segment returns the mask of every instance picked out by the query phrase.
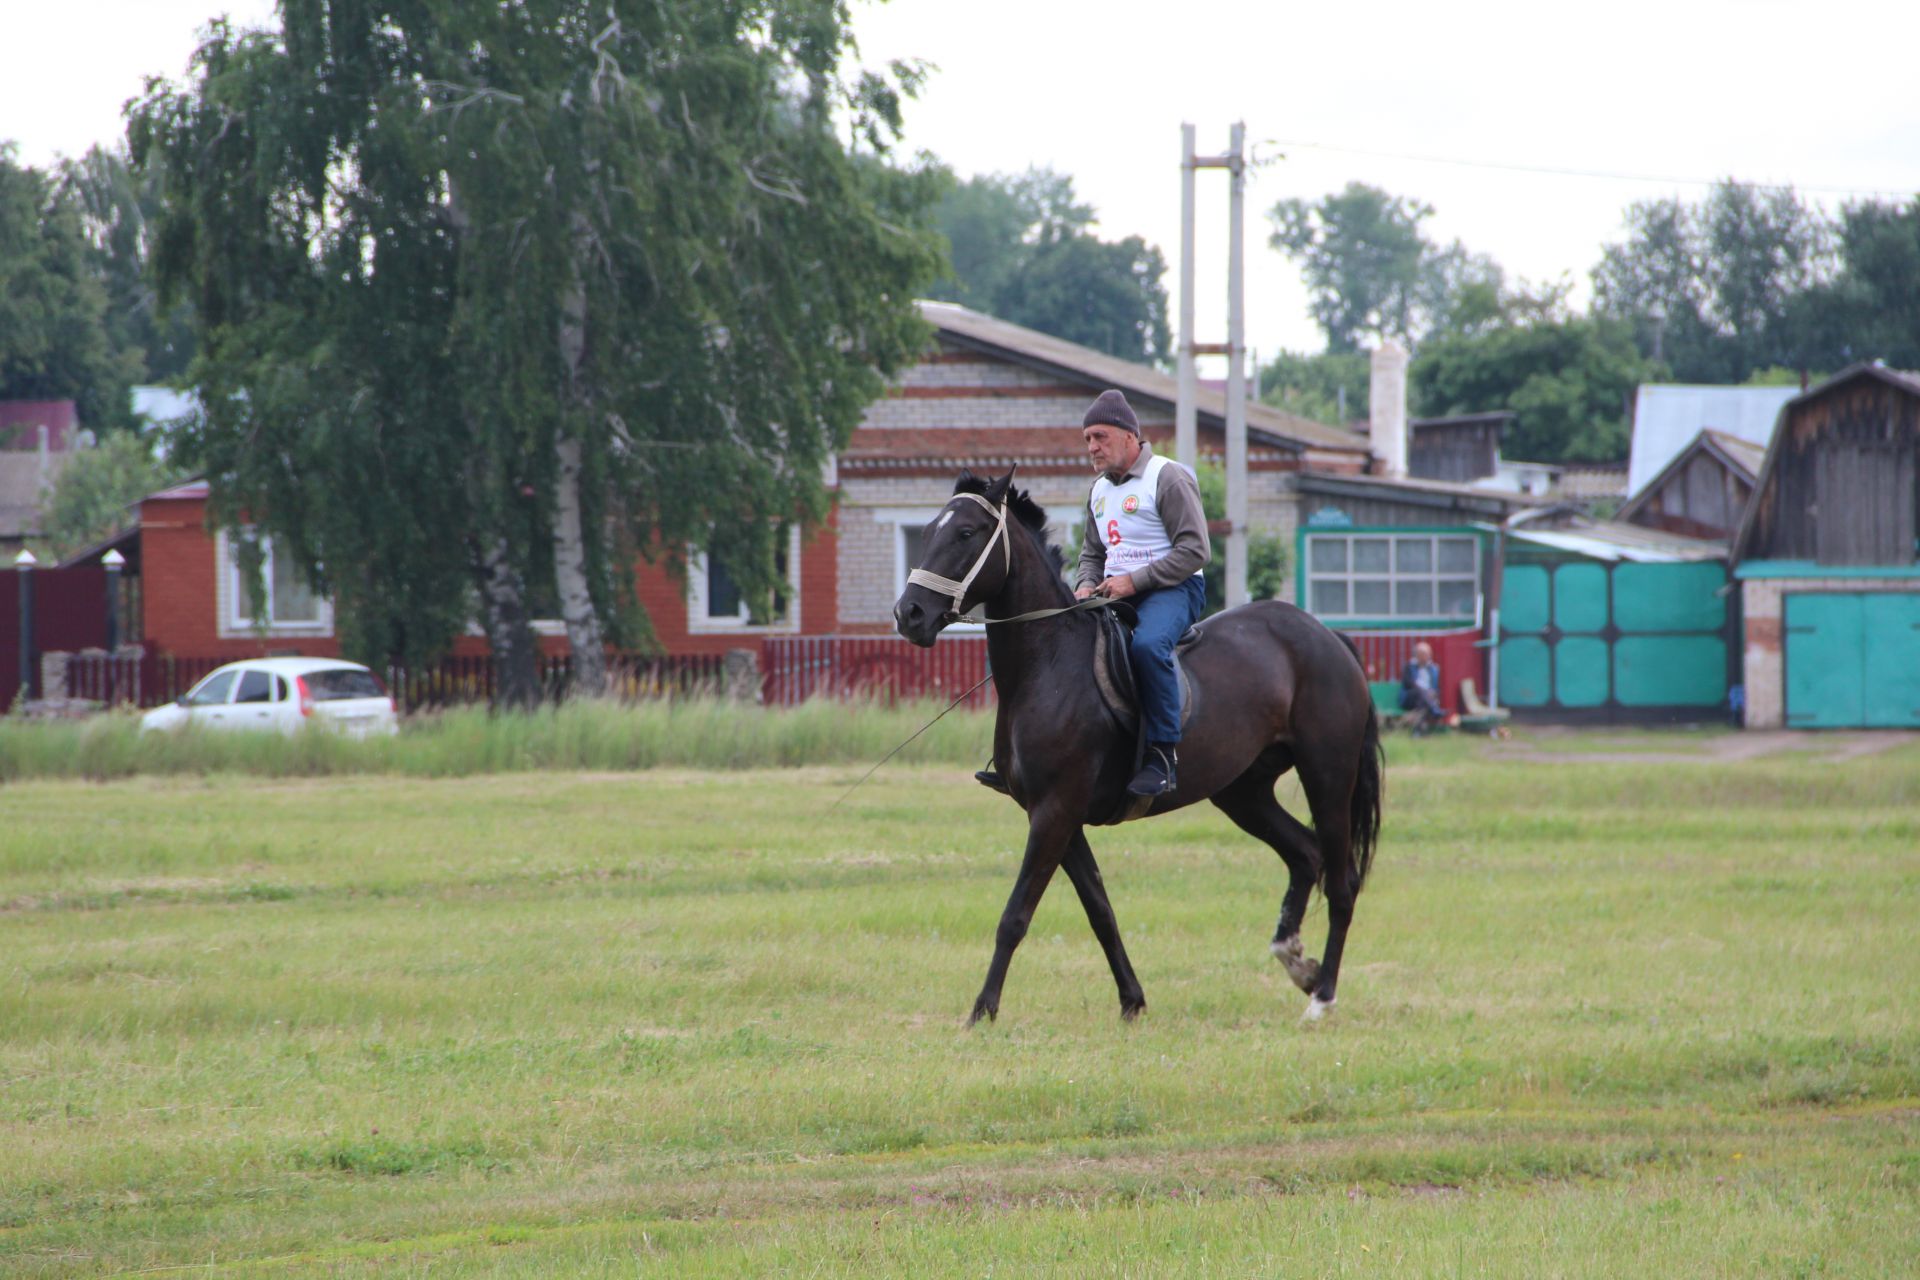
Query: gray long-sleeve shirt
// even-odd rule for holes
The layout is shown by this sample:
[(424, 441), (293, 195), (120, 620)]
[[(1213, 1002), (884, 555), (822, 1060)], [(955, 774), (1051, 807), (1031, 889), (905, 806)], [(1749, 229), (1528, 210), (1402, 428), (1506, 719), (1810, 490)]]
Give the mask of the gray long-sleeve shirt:
[[(1162, 468), (1155, 491), (1156, 507), (1173, 548), (1169, 553), (1130, 574), (1136, 593), (1179, 584), (1211, 561), (1211, 546), (1197, 482), (1185, 467), (1175, 464)], [(1105, 578), (1106, 547), (1095, 521), (1088, 517), (1088, 502), (1082, 502), (1083, 538), (1077, 568), (1076, 587), (1095, 586)], [(1117, 483), (1127, 478), (1140, 478), (1153, 455), (1152, 445), (1143, 440), (1139, 456), (1122, 477), (1109, 477)]]

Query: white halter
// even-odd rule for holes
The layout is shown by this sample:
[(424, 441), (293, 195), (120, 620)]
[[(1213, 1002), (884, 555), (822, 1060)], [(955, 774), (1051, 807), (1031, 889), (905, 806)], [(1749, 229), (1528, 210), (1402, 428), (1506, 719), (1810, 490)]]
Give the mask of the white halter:
[(950, 597), (954, 603), (953, 612), (958, 613), (964, 609), (964, 596), (986, 562), (996, 541), (1002, 545), (1006, 568), (1010, 573), (1011, 561), (1011, 546), (1006, 534), (1006, 509), (1004, 501), (997, 507), (977, 494), (963, 493), (955, 496), (954, 500), (967, 499), (980, 505), (996, 516), (996, 526), (993, 534), (963, 579), (957, 581), (919, 568), (912, 570), (908, 576), (909, 584), (923, 586)]

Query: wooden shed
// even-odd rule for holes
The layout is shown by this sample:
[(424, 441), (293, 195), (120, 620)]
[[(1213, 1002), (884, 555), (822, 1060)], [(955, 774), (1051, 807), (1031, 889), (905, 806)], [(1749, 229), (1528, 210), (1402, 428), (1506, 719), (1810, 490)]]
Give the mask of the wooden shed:
[(1732, 550), (1744, 614), (1744, 692), (1748, 727), (1920, 727), (1920, 376), (1865, 363), (1850, 368), (1785, 405)]
[(1715, 429), (1704, 429), (1649, 482), (1623, 505), (1614, 518), (1621, 522), (1696, 538), (1727, 539), (1734, 533), (1750, 499), (1764, 456), (1764, 446)]

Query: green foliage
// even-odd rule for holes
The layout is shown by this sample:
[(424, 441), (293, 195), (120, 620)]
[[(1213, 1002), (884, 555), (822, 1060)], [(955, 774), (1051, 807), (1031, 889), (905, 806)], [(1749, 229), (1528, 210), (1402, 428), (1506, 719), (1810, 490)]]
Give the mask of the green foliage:
[(78, 203), (92, 269), (107, 294), (104, 318), (110, 346), (139, 364), (135, 377), (145, 383), (182, 380), (194, 351), (191, 308), (182, 302), (161, 306), (149, 269), (153, 244), (152, 223), (159, 209), (158, 179), (154, 172), (135, 173), (123, 149), (95, 147), (78, 160), (61, 164), (60, 189)]
[[(1280, 534), (1269, 531), (1252, 531), (1247, 536), (1247, 580), (1249, 600), (1276, 599), (1284, 591), (1290, 551)], [(1226, 481), (1224, 465), (1203, 459), (1196, 472), (1205, 514), (1210, 521), (1226, 519)], [(1225, 560), (1227, 549), (1225, 536), (1209, 534), (1212, 558), (1202, 571), (1206, 595), (1205, 610), (1209, 614), (1225, 608)]]
[(957, 183), (945, 195), (937, 210), (937, 224), (949, 243), (950, 276), (928, 291), (931, 297), (959, 302), (976, 310), (1135, 362), (1165, 361), (1170, 351), (1163, 255), (1137, 236), (1114, 242), (1100, 240), (1089, 229), (1095, 216), (1092, 208), (1075, 200), (1070, 176), (1036, 168), (1023, 175), (988, 175)]
[(120, 431), (105, 434), (94, 448), (69, 453), (42, 513), (43, 530), (56, 557), (63, 558), (123, 528), (136, 518), (130, 507), (141, 498), (183, 478), (179, 468), (155, 456), (151, 439), (134, 432)]
[(138, 367), (137, 357), (114, 350), (106, 328), (107, 299), (92, 262), (78, 201), (47, 175), (16, 163), (11, 144), (0, 144), (0, 399), (74, 400), (82, 426), (98, 431), (127, 426), (131, 421), (129, 387)]
[(1489, 257), (1469, 253), (1458, 241), (1443, 247), (1429, 241), (1420, 227), (1433, 213), (1432, 206), (1356, 182), (1312, 204), (1297, 198), (1280, 201), (1268, 214), (1274, 228), (1268, 243), (1298, 261), (1311, 298), (1310, 311), (1327, 336), (1328, 351), (1339, 355), (1358, 351), (1364, 342), (1393, 338), (1411, 344), (1432, 330), (1479, 324), (1502, 283), (1502, 271)]
[(1894, 368), (1920, 369), (1920, 197), (1903, 206), (1868, 202), (1850, 204), (1843, 210), (1837, 231), (1841, 267), (1835, 277), (1798, 298), (1795, 312), (1805, 343), (1805, 368), (1834, 370), (1861, 360), (1881, 359)]
[(365, 657), (430, 657), (468, 622), (476, 593), (488, 602), (489, 633), (554, 576), (561, 442), (578, 443), (580, 535), (593, 608), (615, 616), (638, 557), (711, 548), (750, 595), (771, 590), (779, 520), (818, 521), (828, 507), (821, 474), (889, 373), (918, 354), (927, 336), (912, 299), (938, 262), (928, 214), (941, 175), (889, 165), (875, 149), (892, 135), (915, 69), (841, 74), (848, 42), (843, 9), (802, 0), (655, 5), (636, 0), (550, 0), (486, 7), (443, 0), (379, 12), (349, 0), (284, 5), (277, 31), (245, 34), (216, 22), (185, 89), (156, 83), (132, 111), (135, 161), (162, 176), (157, 260), (163, 283), (191, 294), (202, 330), (194, 372), (208, 410), (180, 451), (210, 474), (217, 520), (252, 519), (334, 599), (349, 651)]
[(1261, 366), (1258, 377), (1258, 395), (1263, 402), (1314, 421), (1343, 427), (1354, 421), (1370, 417), (1370, 357), (1362, 352), (1310, 354), (1281, 353), (1271, 362)]
[(1625, 321), (1603, 318), (1581, 318), (1499, 329), (1477, 336), (1447, 336), (1425, 344), (1410, 370), (1410, 398), (1417, 414), (1432, 417), (1510, 408), (1518, 416), (1504, 431), (1500, 449), (1505, 457), (1534, 462), (1617, 461), (1626, 457), (1629, 435), (1627, 417), (1633, 393), (1639, 382), (1659, 379), (1666, 370), (1641, 358)]
[(1806, 367), (1812, 318), (1803, 310), (1807, 296), (1832, 272), (1832, 228), (1817, 208), (1806, 203), (1791, 189), (1763, 188), (1727, 181), (1716, 185), (1701, 204), (1689, 204), (1675, 197), (1636, 203), (1626, 211), (1627, 239), (1607, 246), (1593, 273), (1596, 313), (1629, 321), (1642, 351), (1670, 366), (1674, 377), (1687, 382), (1741, 383), (1753, 370), (1770, 366)]

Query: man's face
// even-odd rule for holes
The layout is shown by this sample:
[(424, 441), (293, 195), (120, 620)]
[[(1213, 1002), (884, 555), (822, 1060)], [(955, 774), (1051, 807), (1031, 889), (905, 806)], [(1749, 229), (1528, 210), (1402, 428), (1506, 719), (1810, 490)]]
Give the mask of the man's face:
[(1096, 471), (1110, 473), (1122, 472), (1133, 462), (1139, 447), (1138, 437), (1120, 428), (1106, 424), (1096, 424), (1083, 431), (1091, 464)]
[(1422, 665), (1431, 664), (1433, 656), (1430, 646), (1423, 642), (1416, 645), (1414, 652), (1415, 659)]

